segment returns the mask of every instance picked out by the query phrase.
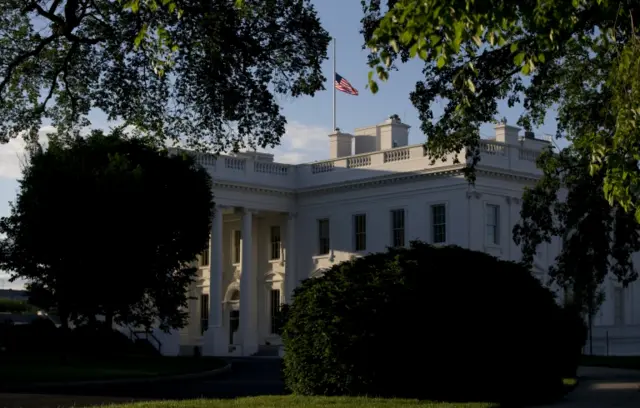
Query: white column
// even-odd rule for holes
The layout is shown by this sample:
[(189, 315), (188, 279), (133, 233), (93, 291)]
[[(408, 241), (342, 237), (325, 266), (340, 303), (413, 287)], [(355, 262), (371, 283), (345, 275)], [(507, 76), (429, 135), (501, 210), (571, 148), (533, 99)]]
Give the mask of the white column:
[(285, 279), (284, 302), (290, 305), (292, 302), (292, 295), (297, 283), (296, 279), (295, 244), (296, 235), (295, 237), (296, 221), (297, 213), (289, 213), (288, 218), (286, 239), (285, 244)]
[(222, 319), (223, 309), (222, 305), (223, 261), (223, 208), (215, 205), (213, 213), (209, 262), (210, 266), (209, 271), (209, 299), (210, 303), (209, 310), (209, 320), (208, 327), (204, 335), (203, 354), (208, 356), (224, 354), (224, 350), (219, 350), (221, 341), (219, 337), (224, 336), (222, 328)]
[(248, 209), (244, 209), (242, 220), (242, 252), (240, 286), (240, 328), (242, 343), (242, 351), (243, 355), (251, 355), (258, 351), (257, 321), (257, 292), (254, 260), (253, 259), (253, 245), (252, 241), (253, 229), (253, 211)]
[(222, 208), (217, 207), (214, 211), (214, 215), (212, 224), (210, 264), (210, 308), (209, 327), (221, 327), (222, 323), (223, 269), (223, 219)]

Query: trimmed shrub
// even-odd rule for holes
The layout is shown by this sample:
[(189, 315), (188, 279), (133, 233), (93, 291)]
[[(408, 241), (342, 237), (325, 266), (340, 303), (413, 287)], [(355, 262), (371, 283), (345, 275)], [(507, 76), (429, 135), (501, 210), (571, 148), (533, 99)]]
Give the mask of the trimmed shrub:
[(0, 325), (0, 345), (6, 353), (29, 353), (31, 354), (51, 352), (59, 347), (58, 330), (53, 322), (48, 319), (36, 316), (31, 316), (31, 322), (26, 324), (13, 324), (10, 319)]
[(564, 357), (562, 360), (563, 364), (562, 372), (565, 378), (575, 377), (577, 374), (577, 368), (580, 363), (582, 355), (582, 349), (587, 340), (588, 334), (588, 327), (580, 313), (580, 309), (571, 305), (565, 305), (561, 310), (558, 324), (563, 329), (558, 333), (557, 342)]
[(562, 373), (567, 367), (562, 355), (567, 349), (559, 346), (557, 339), (562, 337), (562, 316), (553, 294), (519, 264), (499, 260), (489, 255), (452, 246), (436, 247), (414, 241), (409, 249), (393, 249), (335, 265), (321, 277), (307, 280), (295, 291), (293, 304), (288, 308), (283, 337), (285, 347), (284, 374), (287, 387), (295, 393), (306, 395), (369, 395), (413, 397), (434, 399), (507, 401), (527, 395), (548, 395), (562, 390)]
[(10, 299), (0, 299), (0, 313), (20, 313), (35, 312), (36, 308), (25, 301), (16, 300)]

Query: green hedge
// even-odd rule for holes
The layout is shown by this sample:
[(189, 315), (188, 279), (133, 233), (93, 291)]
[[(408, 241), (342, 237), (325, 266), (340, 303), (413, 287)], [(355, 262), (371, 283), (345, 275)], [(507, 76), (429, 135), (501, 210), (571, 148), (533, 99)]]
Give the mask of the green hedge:
[(521, 399), (524, 394), (544, 395), (561, 391), (563, 374), (570, 363), (565, 356), (567, 350), (582, 345), (567, 345), (567, 316), (557, 304), (552, 293), (519, 264), (499, 260), (486, 254), (451, 246), (438, 248), (414, 241), (410, 249), (393, 249), (336, 265), (319, 278), (305, 280), (295, 292), (293, 304), (288, 308), (283, 334), (285, 347), (284, 374), (287, 386), (295, 393), (306, 395), (362, 395), (407, 396), (435, 399), (496, 400)]
[(34, 312), (38, 309), (24, 301), (15, 300), (11, 299), (0, 299), (0, 313), (17, 313)]

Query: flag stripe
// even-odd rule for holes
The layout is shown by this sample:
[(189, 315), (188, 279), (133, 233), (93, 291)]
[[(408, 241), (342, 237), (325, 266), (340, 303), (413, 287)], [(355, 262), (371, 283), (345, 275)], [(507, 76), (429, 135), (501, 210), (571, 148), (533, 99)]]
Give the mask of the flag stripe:
[(336, 89), (348, 94), (357, 96), (358, 92), (347, 80), (336, 73), (335, 76), (334, 81), (334, 85)]

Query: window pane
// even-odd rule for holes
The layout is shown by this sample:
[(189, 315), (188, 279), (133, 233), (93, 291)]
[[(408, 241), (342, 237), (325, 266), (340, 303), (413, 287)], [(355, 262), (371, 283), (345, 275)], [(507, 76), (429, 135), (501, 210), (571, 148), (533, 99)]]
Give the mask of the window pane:
[(432, 230), (433, 240), (434, 243), (446, 243), (446, 209), (445, 205), (433, 205), (432, 208), (432, 224), (433, 232)]
[(319, 219), (318, 222), (318, 254), (323, 255), (328, 254), (330, 250), (330, 230), (329, 219)]
[(234, 233), (234, 255), (233, 262), (236, 263), (240, 263), (241, 261), (241, 231), (239, 230), (235, 230)]
[(489, 243), (494, 244), (499, 244), (499, 206), (495, 205), (486, 205), (486, 227), (487, 239)]
[(354, 216), (354, 228), (355, 234), (354, 239), (355, 245), (355, 251), (362, 251), (366, 250), (366, 214), (358, 214)]
[(270, 258), (271, 260), (280, 259), (281, 248), (280, 227), (278, 226), (272, 226), (270, 231), (271, 241), (271, 245)]
[(200, 300), (200, 307), (201, 333), (203, 333), (207, 330), (208, 326), (209, 312), (209, 294), (202, 294)]
[(276, 334), (278, 330), (277, 325), (277, 315), (280, 310), (280, 290), (271, 290), (270, 295), (270, 301), (271, 333)]
[(405, 245), (404, 239), (405, 233), (405, 224), (404, 209), (400, 209), (396, 210), (392, 210), (391, 214), (392, 231), (392, 246), (396, 247), (400, 247)]

